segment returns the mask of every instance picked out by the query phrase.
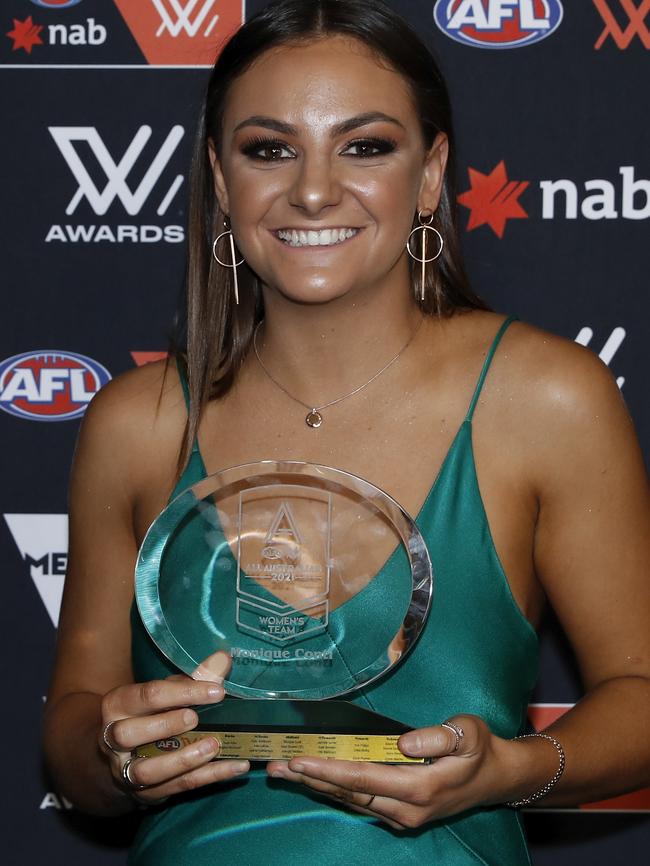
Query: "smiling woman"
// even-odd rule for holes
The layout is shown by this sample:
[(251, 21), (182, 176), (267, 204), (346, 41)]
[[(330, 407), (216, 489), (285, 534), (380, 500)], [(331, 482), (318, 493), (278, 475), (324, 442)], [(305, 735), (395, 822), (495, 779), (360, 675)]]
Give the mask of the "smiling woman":
[[(85, 416), (71, 481), (71, 540), (56, 667), (48, 702), (45, 737), (48, 759), (62, 792), (82, 809), (107, 815), (150, 806), (131, 854), (131, 864), (351, 864), (369, 856), (380, 866), (418, 862), (460, 866), (519, 866), (529, 859), (515, 806), (539, 800), (561, 806), (603, 798), (647, 783), (650, 748), (644, 734), (650, 670), (646, 605), (650, 505), (641, 454), (619, 391), (603, 364), (581, 347), (489, 310), (468, 285), (459, 252), (454, 209), (454, 142), (448, 97), (439, 69), (417, 37), (384, 4), (367, 0), (279, 0), (246, 24), (223, 49), (210, 78), (193, 156), (187, 282), (187, 325), (171, 360), (133, 371), (104, 387)], [(415, 517), (435, 565), (436, 589), (433, 609), (411, 653), (388, 674), (356, 691), (354, 701), (413, 728), (399, 738), (400, 757), (421, 762), (396, 766), (300, 756), (251, 771), (247, 761), (217, 759), (222, 745), (212, 738), (188, 742), (199, 716), (191, 706), (222, 702), (232, 659), (220, 652), (183, 677), (151, 642), (133, 605), (132, 569), (147, 529), (168, 501), (210, 474), (259, 460), (321, 463), (366, 478)], [(586, 688), (584, 700), (541, 735), (521, 737), (538, 664), (535, 628), (548, 598), (576, 653)], [(393, 559), (375, 537), (358, 542), (351, 530), (349, 545), (376, 587), (382, 577), (387, 611), (398, 609)], [(204, 542), (189, 527), (177, 544), (179, 594), (187, 588), (185, 566), (210, 577), (200, 564)], [(361, 603), (346, 609), (349, 634), (371, 647), (381, 627)], [(153, 741), (181, 744), (185, 747), (142, 760), (135, 749)], [(223, 581), (213, 593), (235, 603)]]

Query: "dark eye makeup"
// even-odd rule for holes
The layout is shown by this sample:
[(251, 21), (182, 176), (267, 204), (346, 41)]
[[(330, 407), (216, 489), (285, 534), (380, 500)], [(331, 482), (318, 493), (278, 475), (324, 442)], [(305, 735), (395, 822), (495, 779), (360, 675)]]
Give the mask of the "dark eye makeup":
[[(252, 160), (263, 162), (272, 162), (293, 158), (297, 155), (294, 150), (282, 140), (273, 138), (259, 136), (247, 140), (240, 147), (240, 152)], [(373, 158), (391, 153), (397, 148), (397, 142), (391, 138), (367, 137), (348, 142), (341, 151), (341, 155), (361, 159)]]

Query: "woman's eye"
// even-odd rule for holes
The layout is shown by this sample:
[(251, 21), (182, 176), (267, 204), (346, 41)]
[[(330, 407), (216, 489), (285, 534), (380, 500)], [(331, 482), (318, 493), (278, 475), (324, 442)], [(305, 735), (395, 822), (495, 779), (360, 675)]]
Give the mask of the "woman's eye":
[(287, 145), (280, 141), (263, 139), (257, 139), (248, 142), (242, 146), (241, 151), (244, 155), (256, 160), (267, 162), (277, 161), (289, 158), (293, 158), (294, 153)]
[(386, 154), (395, 150), (396, 142), (386, 139), (364, 139), (352, 142), (344, 149), (343, 153), (347, 155), (365, 158), (370, 157), (374, 157)]

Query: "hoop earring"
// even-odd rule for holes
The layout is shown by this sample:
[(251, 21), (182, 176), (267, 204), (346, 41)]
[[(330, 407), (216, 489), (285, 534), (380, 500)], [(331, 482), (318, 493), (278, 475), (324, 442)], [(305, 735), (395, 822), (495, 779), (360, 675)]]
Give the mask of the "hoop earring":
[[(237, 271), (238, 266), (244, 263), (245, 259), (243, 257), (240, 261), (236, 261), (236, 257), (234, 240), (228, 217), (225, 217), (224, 224), (226, 230), (216, 237), (212, 246), (212, 254), (217, 263), (224, 267), (232, 268), (234, 279), (234, 289), (236, 304), (239, 305), (239, 293)], [(231, 256), (231, 263), (224, 262), (218, 257), (217, 250), (217, 244), (223, 236), (229, 236)]]
[[(434, 217), (433, 211), (423, 218), (423, 211), (418, 211), (418, 218), (420, 225), (413, 229), (409, 235), (406, 246), (408, 254), (415, 260), (421, 262), (422, 267), (420, 297), (421, 302), (425, 300), (425, 281), (426, 263), (434, 261), (441, 255), (444, 245), (444, 241), (442, 236), (438, 230), (431, 225)], [(426, 240), (428, 231), (435, 233), (439, 242), (439, 248), (437, 252), (434, 256), (427, 258)], [(411, 239), (416, 232), (422, 232), (421, 245), (422, 257), (415, 255), (411, 249)]]

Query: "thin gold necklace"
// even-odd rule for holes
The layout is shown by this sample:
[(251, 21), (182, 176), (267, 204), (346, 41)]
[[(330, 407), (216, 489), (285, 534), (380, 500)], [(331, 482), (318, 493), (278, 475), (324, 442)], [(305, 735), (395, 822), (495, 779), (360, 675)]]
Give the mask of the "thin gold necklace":
[(253, 338), (253, 346), (256, 357), (262, 369), (268, 378), (293, 401), (308, 409), (305, 422), (309, 428), (319, 428), (323, 422), (322, 410), (334, 405), (358, 393), (367, 387), (393, 365), (410, 345), (421, 327), (424, 317), (422, 317), (407, 341), (395, 356), (390, 359), (387, 363), (368, 380), (351, 391), (335, 399), (318, 406), (303, 401), (288, 391), (271, 373), (261, 359), (257, 344), (257, 335), (263, 320), (259, 322), (254, 331)]

